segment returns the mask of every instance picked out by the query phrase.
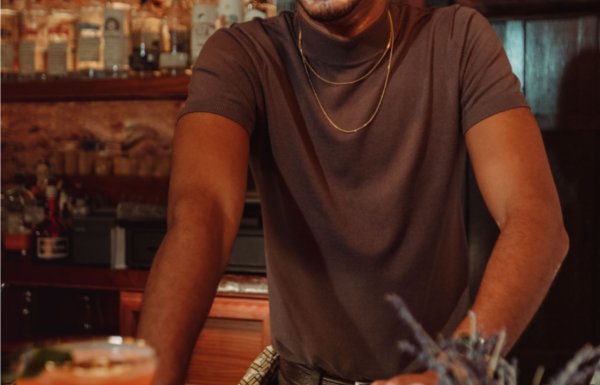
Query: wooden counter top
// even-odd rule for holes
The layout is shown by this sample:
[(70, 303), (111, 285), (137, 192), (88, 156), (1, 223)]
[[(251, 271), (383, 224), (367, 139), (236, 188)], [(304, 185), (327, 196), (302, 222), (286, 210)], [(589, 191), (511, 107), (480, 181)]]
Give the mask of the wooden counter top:
[[(66, 264), (58, 264), (36, 263), (27, 258), (3, 258), (1, 278), (3, 284), (10, 284), (28, 286), (39, 286), (69, 288), (78, 288), (99, 290), (144, 291), (149, 271), (138, 269), (114, 269), (103, 267), (95, 267)], [(237, 295), (241, 294), (245, 297), (251, 297), (255, 296), (266, 297), (266, 277), (254, 275), (233, 275), (225, 274), (222, 279), (219, 288), (219, 295)]]

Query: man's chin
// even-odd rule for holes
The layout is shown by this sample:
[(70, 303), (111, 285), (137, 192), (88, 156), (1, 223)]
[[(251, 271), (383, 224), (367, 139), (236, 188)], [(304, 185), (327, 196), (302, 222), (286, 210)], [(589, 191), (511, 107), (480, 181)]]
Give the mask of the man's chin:
[(359, 0), (298, 0), (299, 4), (308, 16), (313, 20), (324, 23), (332, 22), (341, 19), (349, 14), (353, 11)]

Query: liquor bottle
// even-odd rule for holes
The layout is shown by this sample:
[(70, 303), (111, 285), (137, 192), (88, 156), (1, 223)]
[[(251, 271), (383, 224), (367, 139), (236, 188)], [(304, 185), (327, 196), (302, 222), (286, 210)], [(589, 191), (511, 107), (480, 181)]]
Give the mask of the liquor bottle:
[(138, 74), (143, 76), (151, 74), (159, 69), (159, 57), (162, 50), (162, 35), (165, 34), (166, 25), (161, 17), (153, 10), (149, 1), (143, 0), (143, 5), (132, 14), (131, 32), (132, 52), (129, 58), (130, 68)]
[(18, 29), (18, 14), (11, 0), (2, 0), (0, 11), (0, 68), (2, 79), (10, 79), (16, 76), (17, 68), (17, 55), (16, 55), (19, 36)]
[(76, 31), (77, 13), (75, 5), (69, 0), (57, 0), (52, 2), (50, 6), (51, 10), (48, 16), (48, 37), (47, 60), (47, 69), (49, 77), (65, 77), (75, 72), (75, 45)]
[(106, 74), (110, 77), (115, 77), (120, 78), (127, 77), (129, 70), (129, 57), (131, 53), (131, 15), (133, 7), (129, 0), (110, 0), (106, 5), (104, 16), (104, 40), (105, 44), (104, 57), (104, 65)]
[(217, 10), (218, 4), (216, 0), (196, 0), (193, 5), (191, 16), (191, 62), (195, 61), (202, 49), (205, 43), (215, 30), (218, 14)]
[(76, 58), (76, 68), (80, 75), (88, 77), (97, 77), (101, 76), (104, 68), (104, 40), (103, 36), (104, 24), (104, 5), (98, 0), (88, 0), (85, 4), (80, 7), (79, 13)]
[(19, 77), (27, 79), (44, 79), (46, 76), (46, 62), (45, 57), (48, 44), (47, 31), (47, 18), (48, 12), (44, 3), (39, 0), (29, 0), (27, 6), (22, 12), (18, 58), (19, 62)]
[(58, 195), (58, 190), (56, 185), (51, 181), (47, 186), (45, 191), (46, 199), (46, 214), (44, 219), (35, 229), (34, 257), (38, 260), (43, 261), (54, 261), (52, 262), (64, 261), (69, 257), (69, 238), (67, 228), (61, 221), (59, 216)]
[(224, 27), (228, 27), (238, 22), (242, 21), (242, 0), (219, 0), (218, 7), (218, 17), (216, 27), (219, 28)]
[(183, 4), (181, 0), (173, 0), (171, 7), (166, 11), (165, 18), (168, 30), (168, 40), (166, 46), (166, 50), (160, 54), (159, 67), (163, 75), (178, 75), (183, 74), (189, 65), (190, 35), (190, 11)]
[(2, 242), (4, 251), (9, 255), (27, 255), (30, 247), (30, 240), (32, 229), (32, 224), (34, 220), (33, 214), (35, 211), (36, 201), (32, 192), (25, 187), (25, 176), (21, 173), (15, 174), (14, 184), (3, 192), (2, 197)]

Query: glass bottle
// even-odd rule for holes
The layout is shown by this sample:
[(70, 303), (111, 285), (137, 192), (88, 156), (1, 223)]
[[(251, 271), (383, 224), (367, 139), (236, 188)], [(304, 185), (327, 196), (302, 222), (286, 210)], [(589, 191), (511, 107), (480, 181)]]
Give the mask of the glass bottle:
[(132, 4), (127, 0), (110, 0), (106, 5), (104, 16), (104, 40), (105, 44), (104, 59), (104, 65), (107, 75), (111, 77), (127, 77), (129, 70), (129, 57), (131, 53), (131, 20)]
[(26, 188), (24, 175), (20, 173), (15, 175), (14, 184), (3, 192), (2, 199), (2, 243), (5, 252), (10, 255), (27, 255), (30, 244), (31, 233), (36, 205), (36, 201), (32, 192)]
[(11, 0), (4, 0), (1, 2), (0, 15), (0, 71), (2, 79), (10, 79), (16, 76), (17, 69), (17, 55), (16, 55), (19, 36), (18, 25), (18, 13)]
[(197, 58), (207, 40), (212, 34), (215, 31), (218, 14), (217, 10), (218, 6), (218, 2), (215, 0), (196, 0), (193, 4), (191, 16), (191, 43), (190, 50), (192, 63)]
[(48, 44), (47, 31), (47, 17), (48, 13), (45, 5), (39, 0), (29, 0), (26, 7), (21, 14), (21, 25), (19, 47), (18, 57), (19, 63), (19, 77), (26, 79), (44, 79), (46, 76), (46, 62), (45, 57)]
[(79, 14), (79, 18), (77, 27), (78, 31), (76, 57), (76, 69), (79, 74), (88, 77), (100, 77), (104, 68), (104, 41), (103, 37), (104, 23), (104, 5), (98, 0), (89, 0), (80, 7)]
[(75, 45), (77, 14), (75, 5), (69, 0), (56, 0), (51, 5), (51, 10), (48, 16), (48, 37), (47, 60), (47, 69), (49, 77), (65, 77), (75, 71)]
[(219, 28), (224, 27), (228, 27), (238, 22), (242, 21), (242, 0), (219, 0), (218, 7), (218, 17), (216, 27)]
[(46, 200), (46, 214), (44, 220), (35, 228), (34, 256), (37, 260), (46, 261), (63, 261), (68, 258), (69, 248), (69, 238), (67, 229), (61, 221), (59, 217), (58, 196), (58, 191), (57, 186), (53, 183), (49, 183), (46, 188), (45, 192)]
[(151, 74), (159, 69), (159, 56), (162, 49), (162, 36), (166, 26), (163, 22), (163, 19), (156, 13), (152, 9), (149, 1), (144, 1), (141, 7), (133, 13), (132, 18), (131, 30), (132, 52), (129, 59), (130, 68), (138, 74), (143, 76)]
[(189, 64), (190, 38), (190, 10), (186, 8), (180, 0), (173, 0), (171, 7), (166, 11), (165, 18), (168, 30), (168, 38), (165, 51), (160, 54), (159, 67), (163, 75), (179, 75), (184, 73)]

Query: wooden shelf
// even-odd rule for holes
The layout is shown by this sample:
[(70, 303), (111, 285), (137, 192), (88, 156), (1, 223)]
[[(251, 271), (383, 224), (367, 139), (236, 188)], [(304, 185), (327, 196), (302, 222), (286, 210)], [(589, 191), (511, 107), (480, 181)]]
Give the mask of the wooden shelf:
[(187, 89), (190, 77), (184, 75), (168, 77), (134, 77), (123, 79), (62, 79), (38, 81), (2, 81), (2, 102), (46, 102), (79, 101), (126, 100), (185, 99), (187, 95)]

